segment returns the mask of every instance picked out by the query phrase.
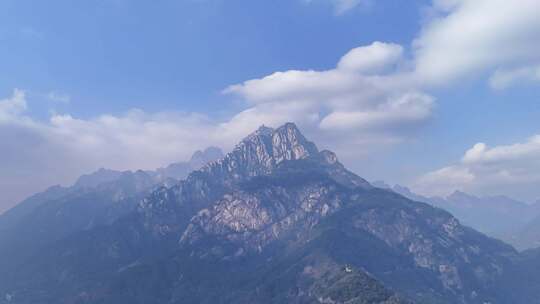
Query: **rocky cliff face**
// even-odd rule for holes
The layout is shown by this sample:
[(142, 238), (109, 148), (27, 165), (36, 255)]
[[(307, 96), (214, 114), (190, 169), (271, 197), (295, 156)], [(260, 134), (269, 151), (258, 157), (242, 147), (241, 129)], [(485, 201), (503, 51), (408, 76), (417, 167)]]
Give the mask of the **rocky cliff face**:
[(183, 246), (195, 244), (205, 238), (210, 237), (228, 241), (237, 246), (232, 253), (235, 257), (242, 256), (249, 252), (260, 252), (268, 245), (275, 241), (279, 240), (292, 231), (298, 232), (312, 228), (324, 217), (332, 213), (343, 205), (342, 197), (337, 193), (338, 185), (313, 182), (309, 184), (294, 188), (281, 186), (272, 186), (252, 192), (241, 191), (226, 195), (210, 208), (203, 209), (191, 219), (190, 223), (180, 239), (180, 244)]
[[(413, 202), (391, 192), (376, 190), (364, 180), (345, 169), (339, 162), (335, 154), (329, 151), (320, 151), (304, 137), (293, 124), (287, 124), (277, 129), (262, 127), (248, 136), (230, 153), (223, 158), (191, 174), (185, 182), (172, 189), (165, 190), (159, 198), (148, 198), (139, 208), (147, 217), (157, 220), (146, 225), (155, 233), (166, 235), (177, 241), (180, 247), (203, 259), (212, 258), (225, 261), (243, 259), (283, 245), (284, 240), (290, 243), (302, 244), (311, 241), (313, 231), (334, 215), (352, 211), (346, 233), (365, 234), (379, 241), (386, 250), (403, 256), (402, 269), (390, 271), (381, 267), (371, 267), (371, 271), (381, 278), (404, 275), (406, 271), (414, 272), (417, 280), (432, 280), (433, 287), (412, 288), (408, 291), (399, 282), (385, 281), (391, 286), (414, 297), (426, 299), (437, 297), (458, 303), (481, 303), (492, 300), (489, 289), (495, 277), (500, 276), (510, 257), (516, 254), (512, 248), (465, 227), (449, 214), (424, 204)], [(359, 263), (360, 267), (368, 269), (370, 265)]]
[[(360, 188), (347, 188), (329, 178), (315, 182), (281, 185), (269, 182), (255, 189), (245, 190), (226, 195), (209, 208), (205, 208), (192, 218), (180, 240), (180, 245), (203, 259), (210, 258), (225, 260), (233, 260), (260, 253), (278, 244), (287, 248), (308, 244), (319, 237), (316, 231), (330, 224), (336, 217), (340, 219), (341, 234), (357, 236), (362, 235), (368, 238), (354, 247), (349, 248), (338, 241), (331, 250), (344, 250), (361, 255), (364, 250), (373, 250), (372, 246), (385, 253), (367, 260), (344, 259), (347, 263), (368, 271), (393, 288), (418, 300), (430, 301), (434, 296), (455, 303), (481, 303), (494, 300), (490, 288), (508, 265), (508, 258), (516, 255), (512, 248), (460, 225), (458, 221), (446, 212), (384, 192), (378, 193)], [(413, 281), (431, 281), (434, 290), (418, 286), (412, 287), (394, 278), (407, 277)], [(386, 267), (383, 257), (392, 252), (402, 257)]]
[[(207, 213), (212, 211), (204, 209), (216, 203), (216, 207), (225, 204), (226, 200), (223, 195), (238, 190), (242, 183), (258, 177), (269, 176), (276, 172), (288, 162), (303, 161), (329, 175), (337, 182), (346, 186), (367, 188), (371, 187), (368, 182), (347, 170), (339, 163), (335, 154), (329, 151), (319, 152), (316, 146), (305, 138), (294, 124), (288, 123), (274, 130), (263, 126), (248, 136), (237, 145), (232, 152), (227, 154), (221, 159), (210, 163), (189, 175), (186, 180), (171, 188), (158, 190), (140, 204), (139, 211), (147, 218), (146, 226), (158, 235), (173, 234), (181, 234), (188, 224), (186, 214), (192, 214), (201, 210)], [(250, 198), (236, 198), (237, 203), (243, 199), (254, 201)]]
[(300, 132), (294, 124), (288, 123), (275, 130), (264, 126), (261, 127), (253, 133), (249, 135), (236, 146), (232, 152), (228, 154), (222, 159), (210, 164), (201, 170), (202, 173), (206, 173), (209, 178), (216, 179), (229, 183), (232, 181), (244, 180), (251, 177), (269, 174), (275, 169), (277, 165), (286, 160), (296, 160), (305, 159), (318, 156), (319, 153), (315, 145), (307, 140)]
[[(62, 303), (403, 303), (399, 294), (419, 303), (499, 303), (494, 281), (503, 274), (516, 252), (510, 247), (463, 226), (448, 213), (423, 203), (415, 202), (393, 192), (376, 188), (346, 169), (331, 151), (319, 151), (316, 146), (305, 138), (294, 124), (288, 123), (276, 129), (261, 127), (241, 141), (231, 152), (193, 172), (184, 180), (174, 185), (159, 187), (140, 202), (134, 212), (104, 228), (92, 230), (60, 243), (19, 269), (9, 286), (0, 291), (21, 295), (19, 303), (40, 303), (36, 298)], [(36, 272), (39, 277), (28, 280)]]

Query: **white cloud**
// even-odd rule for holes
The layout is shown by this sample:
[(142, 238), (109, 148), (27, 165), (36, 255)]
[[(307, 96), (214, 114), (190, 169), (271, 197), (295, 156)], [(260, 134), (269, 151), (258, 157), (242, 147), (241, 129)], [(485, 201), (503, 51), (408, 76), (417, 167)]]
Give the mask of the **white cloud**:
[[(122, 115), (104, 115), (87, 119), (55, 114), (46, 123), (25, 116), (27, 105), (24, 92), (17, 89), (10, 98), (0, 100), (0, 133), (4, 146), (0, 153), (1, 180), (12, 180), (5, 190), (16, 187), (14, 179), (24, 184), (31, 175), (34, 179), (33, 184), (44, 186), (51, 184), (51, 174), (58, 177), (58, 182), (70, 181), (81, 173), (100, 167), (119, 169), (152, 168), (186, 158), (194, 150), (211, 144), (229, 147), (261, 124), (276, 126), (287, 121), (296, 121), (308, 135), (323, 146), (337, 150), (340, 156), (359, 153), (355, 147), (362, 145), (362, 152), (406, 140), (416, 128), (430, 119), (435, 106), (434, 98), (424, 91), (433, 85), (443, 85), (478, 75), (491, 75), (489, 82), (492, 87), (500, 89), (526, 81), (538, 81), (540, 62), (540, 19), (536, 16), (540, 8), (540, 0), (433, 0), (432, 18), (424, 24), (413, 46), (411, 58), (405, 58), (405, 51), (401, 45), (379, 42), (352, 49), (337, 62), (336, 67), (325, 71), (293, 70), (275, 73), (228, 87), (223, 92), (239, 96), (247, 102), (247, 108), (224, 121), (217, 121), (196, 113), (147, 113), (134, 109)], [(424, 175), (416, 185), (428, 192), (439, 192), (456, 188), (483, 189), (503, 184), (529, 183), (540, 181), (535, 171), (540, 172), (536, 138), (525, 143), (491, 148), (482, 144), (474, 145), (458, 163)], [(332, 0), (337, 13), (341, 14), (367, 2), (360, 0)], [(69, 103), (69, 95), (51, 91), (47, 98)]]
[[(379, 137), (379, 142), (394, 142), (401, 137), (405, 137), (412, 127), (426, 121), (431, 115), (434, 103), (433, 98), (415, 88), (399, 74), (399, 64), (402, 60), (402, 47), (395, 44), (375, 42), (373, 44), (353, 49), (341, 58), (334, 69), (323, 71), (303, 71), (293, 70), (274, 73), (268, 76), (228, 87), (224, 92), (241, 96), (250, 104), (251, 108), (234, 117), (231, 123), (240, 124), (267, 122), (277, 124), (287, 121), (296, 121), (306, 129), (317, 131), (312, 133), (326, 132), (329, 137), (334, 137), (336, 132), (344, 132), (362, 142), (367, 138)], [(384, 137), (393, 139), (386, 141)]]
[(456, 189), (462, 189), (467, 185), (475, 181), (476, 177), (468, 168), (459, 166), (448, 166), (426, 174), (419, 178), (413, 188), (420, 193), (428, 195), (446, 195)]
[[(31, 194), (57, 183), (68, 184), (80, 175), (104, 167), (118, 170), (139, 169), (151, 169), (188, 158), (193, 151), (214, 144), (228, 147), (233, 141), (226, 132), (222, 132), (217, 124), (203, 115), (190, 113), (161, 113), (151, 114), (138, 110), (132, 110), (122, 115), (103, 115), (88, 119), (75, 118), (67, 114), (53, 114), (48, 121), (40, 121), (27, 116), (27, 101), (23, 90), (15, 90), (12, 96), (6, 99), (0, 100), (0, 136), (2, 143), (0, 151), (0, 192), (4, 193), (2, 204), (14, 203)], [(0, 205), (0, 210), (6, 205)]]
[[(9, 189), (20, 187), (25, 194), (30, 194), (54, 183), (69, 183), (79, 175), (103, 167), (120, 170), (135, 169), (150, 169), (188, 158), (192, 151), (211, 145), (217, 145), (227, 149), (261, 125), (277, 126), (288, 121), (295, 121), (308, 136), (324, 147), (331, 147), (343, 156), (352, 151), (359, 145), (371, 147), (362, 149), (364, 154), (379, 147), (402, 141), (418, 125), (430, 118), (433, 106), (433, 98), (407, 84), (393, 74), (398, 72), (403, 50), (397, 45), (377, 42), (369, 46), (353, 49), (342, 58), (334, 69), (323, 71), (294, 71), (278, 72), (260, 79), (249, 80), (225, 89), (226, 93), (240, 96), (248, 102), (246, 109), (225, 120), (218, 121), (197, 113), (148, 113), (134, 109), (122, 115), (101, 115), (97, 117), (83, 119), (66, 114), (53, 114), (48, 121), (38, 121), (26, 115), (27, 105), (24, 92), (17, 89), (10, 98), (0, 101), (0, 135), (6, 144), (0, 152), (0, 180), (12, 179)], [(48, 97), (65, 100), (62, 94), (55, 93)], [(17, 171), (18, 177), (12, 175)]]
[[(241, 84), (230, 86), (225, 92), (238, 95), (248, 101), (246, 109), (223, 121), (218, 121), (197, 113), (148, 113), (135, 109), (129, 111), (122, 115), (101, 115), (97, 117), (83, 119), (66, 114), (52, 114), (48, 121), (39, 121), (28, 116), (26, 96), (23, 90), (15, 90), (12, 96), (0, 101), (0, 137), (4, 141), (0, 154), (0, 180), (11, 180), (0, 188), (1, 192), (19, 193), (7, 200), (13, 202), (54, 183), (70, 183), (81, 174), (103, 167), (119, 170), (138, 169), (151, 169), (188, 158), (193, 151), (211, 145), (216, 145), (229, 149), (242, 138), (262, 124), (277, 126), (288, 121), (293, 121), (300, 125), (309, 137), (315, 139), (321, 146), (335, 148), (344, 155), (356, 145), (370, 143), (370, 148), (396, 143), (406, 138), (408, 129), (428, 119), (431, 114), (433, 100), (428, 95), (404, 85), (390, 73), (397, 71), (402, 53), (401, 46), (377, 42), (369, 46), (354, 49), (342, 58), (335, 69), (324, 71), (293, 71), (279, 72), (260, 79), (249, 80)], [(69, 96), (58, 92), (51, 92), (46, 97), (63, 102), (69, 102)], [(348, 113), (355, 113), (342, 122), (340, 117)]]
[(46, 96), (49, 100), (62, 103), (69, 103), (71, 100), (71, 96), (68, 94), (62, 92), (54, 91), (50, 91)]
[(481, 75), (485, 73), (492, 73), (497, 69), (519, 68), (529, 66), (533, 63), (540, 64), (540, 20), (537, 13), (540, 9), (540, 1), (532, 0), (509, 1), (505, 0), (435, 0), (432, 7), (435, 17), (425, 24), (420, 35), (414, 43), (414, 50), (416, 66), (416, 73), (420, 81), (427, 83), (444, 84), (459, 80), (465, 76)]
[(455, 164), (428, 173), (419, 178), (414, 186), (415, 190), (425, 194), (445, 195), (457, 189), (474, 192), (513, 194), (517, 197), (522, 197), (533, 200), (538, 194), (535, 190), (540, 180), (540, 135), (535, 135), (524, 142), (515, 144), (490, 147), (484, 143), (478, 143), (466, 151), (460, 161)]
[[(540, 1), (534, 0), (509, 1), (503, 0), (434, 0), (430, 8), (429, 16), (412, 45), (411, 65), (403, 64), (404, 68), (398, 74), (401, 78), (401, 85), (425, 90), (438, 86), (450, 86), (456, 83), (486, 77), (490, 86), (495, 89), (504, 89), (517, 84), (540, 83), (540, 19), (536, 16), (540, 8)], [(470, 148), (458, 162), (426, 174), (418, 178), (413, 188), (417, 191), (428, 195), (439, 194), (446, 194), (456, 189), (489, 194), (499, 193), (510, 194), (528, 199), (539, 195), (534, 190), (540, 180), (539, 136), (535, 136), (523, 143), (491, 148), (485, 144), (480, 143)], [(342, 119), (349, 117), (353, 120), (360, 117), (348, 112)]]
[(434, 102), (432, 97), (422, 93), (409, 92), (387, 102), (383, 102), (372, 109), (364, 111), (339, 111), (333, 112), (323, 118), (320, 124), (321, 128), (326, 129), (367, 129), (390, 128), (393, 126), (400, 126), (409, 124), (413, 124), (424, 121), (431, 116)]
[(496, 70), (490, 78), (489, 81), (490, 86), (495, 89), (504, 89), (516, 84), (529, 83), (535, 83), (540, 82), (540, 64), (535, 66), (531, 66), (509, 69), (500, 69)]
[(27, 107), (24, 91), (19, 89), (15, 89), (11, 97), (4, 99), (0, 100), (0, 123), (4, 123), (16, 117), (21, 113), (25, 111)]
[[(186, 113), (166, 113), (150, 114), (134, 109), (121, 116), (104, 115), (88, 120), (78, 119), (68, 115), (53, 115), (46, 127), (49, 138), (59, 144), (64, 143), (65, 150), (77, 155), (94, 165), (104, 166), (109, 168), (123, 170), (139, 168), (144, 169), (151, 169), (172, 162), (187, 158), (191, 152), (210, 143), (213, 132), (212, 127), (204, 116)], [(207, 134), (208, 137), (201, 138), (200, 134)]]
[[(531, 65), (540, 66), (540, 45), (536, 42), (540, 40), (540, 18), (537, 18), (537, 13), (540, 9), (540, 1), (534, 0), (509, 1), (505, 0), (433, 0), (417, 37), (412, 44), (412, 67), (407, 72), (407, 78), (419, 86), (447, 85), (468, 78), (480, 77), (491, 74), (490, 85), (495, 88), (505, 88), (521, 79), (538, 80), (538, 70), (531, 68)], [(377, 71), (378, 63), (395, 58), (401, 58), (403, 51), (399, 45), (392, 51), (383, 44), (388, 54), (376, 50), (372, 57), (361, 48), (354, 50), (363, 53), (358, 62), (354, 62), (345, 58), (342, 67), (360, 67), (366, 75), (372, 67)], [(369, 4), (371, 1), (353, 0), (332, 0), (337, 15), (341, 14), (361, 5)], [(372, 45), (367, 51), (374, 51), (376, 45)], [(304, 0), (309, 3), (316, 0)]]
[[(330, 2), (334, 8), (334, 11), (336, 15), (341, 15), (361, 5), (369, 4), (372, 0), (324, 0)], [(303, 1), (307, 3), (311, 3), (317, 1), (319, 0), (317, 0), (305, 0)]]
[(338, 64), (338, 69), (354, 72), (359, 72), (365, 74), (380, 73), (390, 68), (401, 60), (403, 56), (403, 47), (396, 44), (377, 42), (375, 42), (368, 46), (364, 46), (353, 49), (341, 58)]
[(525, 143), (517, 143), (512, 145), (498, 146), (491, 148), (483, 143), (478, 143), (466, 152), (462, 160), (463, 164), (474, 165), (489, 165), (493, 164), (497, 165), (502, 163), (519, 162), (523, 162), (524, 166), (536, 161), (540, 161), (540, 135), (537, 135), (530, 138)]
[(334, 5), (336, 14), (342, 14), (358, 6), (364, 2), (367, 2), (364, 0), (333, 0)]

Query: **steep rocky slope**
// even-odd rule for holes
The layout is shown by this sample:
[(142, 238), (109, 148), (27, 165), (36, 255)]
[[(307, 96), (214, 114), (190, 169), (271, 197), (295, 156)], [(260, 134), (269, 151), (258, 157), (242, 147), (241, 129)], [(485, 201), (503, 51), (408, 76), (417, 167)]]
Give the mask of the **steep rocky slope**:
[[(391, 187), (383, 183), (377, 185), (395, 192), (417, 201), (425, 202), (448, 211), (461, 221), (460, 222), (490, 236), (503, 240), (521, 250), (538, 247), (540, 244), (540, 238), (536, 238), (540, 229), (534, 227), (535, 218), (540, 217), (540, 204), (529, 204), (512, 199), (505, 196), (485, 196), (481, 197), (468, 194), (460, 191), (456, 191), (447, 197), (426, 197), (411, 192), (408, 188), (398, 185)], [(540, 223), (536, 225), (540, 227)]]
[(103, 169), (81, 176), (71, 187), (54, 186), (41, 193), (34, 195), (0, 216), (0, 257), (0, 271), (4, 271), (6, 267), (14, 269), (27, 258), (45, 246), (53, 242), (61, 240), (77, 232), (91, 229), (110, 224), (136, 209), (138, 203), (160, 185), (175, 184), (179, 179), (187, 177), (188, 173), (203, 166), (205, 162), (210, 162), (222, 156), (221, 150), (217, 148), (209, 148), (203, 151), (196, 151), (189, 162), (175, 163), (165, 168), (161, 168), (154, 171), (128, 171), (122, 172), (113, 170)]
[(323, 303), (404, 303), (404, 298), (420, 303), (505, 303), (498, 300), (497, 280), (503, 277), (516, 253), (513, 248), (464, 226), (448, 213), (423, 203), (415, 202), (393, 192), (372, 187), (369, 183), (346, 169), (331, 151), (321, 151), (303, 136), (294, 124), (289, 123), (276, 129), (261, 127), (238, 144), (232, 152), (192, 173), (184, 180), (174, 185), (157, 189), (139, 203), (136, 210), (111, 223), (58, 241), (26, 261), (14, 273), (4, 274), (8, 279), (0, 291), (19, 303)]

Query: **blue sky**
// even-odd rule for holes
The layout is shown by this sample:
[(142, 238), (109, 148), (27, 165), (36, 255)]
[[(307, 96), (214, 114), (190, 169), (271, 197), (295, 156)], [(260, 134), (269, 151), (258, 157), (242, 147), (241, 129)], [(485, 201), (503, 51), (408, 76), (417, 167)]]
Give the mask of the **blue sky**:
[[(227, 149), (259, 124), (275, 125), (292, 119), (321, 146), (337, 151), (343, 162), (365, 178), (405, 184), (420, 192), (439, 196), (458, 189), (480, 194), (506, 194), (530, 201), (540, 198), (536, 185), (540, 176), (535, 170), (540, 168), (540, 144), (533, 138), (539, 131), (540, 29), (540, 24), (532, 14), (539, 5), (533, 0), (521, 0), (510, 6), (502, 0), (489, 1), (443, 0), (426, 1), (370, 0), (251, 0), (190, 0), (130, 1), (126, 0), (52, 1), (2, 0), (0, 6), (0, 138), (6, 147), (0, 154), (0, 163), (5, 169), (0, 175), (0, 188), (7, 196), (0, 206), (8, 207), (27, 195), (57, 183), (69, 184), (79, 175), (103, 166), (122, 170), (142, 168), (149, 169), (187, 158), (193, 150), (214, 144)], [(506, 10), (507, 16), (496, 13)]]
[[(405, 44), (413, 38), (418, 26), (418, 8), (398, 1), (358, 8), (337, 17), (328, 3), (324, 1), (307, 4), (302, 1), (279, 0), (275, 1), (174, 0), (152, 3), (148, 1), (88, 1), (76, 4), (72, 1), (35, 2), (35, 1), (1, 1), (2, 50), (2, 69), (7, 76), (0, 85), (5, 95), (15, 87), (22, 87), (31, 92), (44, 92), (54, 89), (68, 92), (75, 98), (69, 109), (74, 115), (88, 117), (106, 112), (120, 113), (133, 106), (148, 111), (176, 110), (214, 112), (223, 111), (229, 108), (220, 92), (226, 86), (280, 70), (299, 69), (323, 69), (331, 67), (347, 50), (382, 38)], [(387, 14), (409, 16), (391, 22)]]

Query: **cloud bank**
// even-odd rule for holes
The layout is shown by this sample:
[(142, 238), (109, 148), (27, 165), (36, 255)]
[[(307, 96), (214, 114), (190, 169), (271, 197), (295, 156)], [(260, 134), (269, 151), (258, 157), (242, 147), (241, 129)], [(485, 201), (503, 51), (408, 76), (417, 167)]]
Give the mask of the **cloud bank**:
[(46, 121), (39, 121), (27, 116), (28, 104), (24, 91), (15, 89), (11, 97), (0, 100), (0, 137), (2, 141), (2, 148), (0, 152), (0, 190), (3, 194), (3, 200), (0, 205), (0, 211), (29, 195), (54, 184), (70, 184), (81, 174), (103, 167), (120, 170), (137, 169), (150, 169), (188, 158), (193, 151), (219, 141), (214, 137), (216, 130), (206, 117), (198, 114), (180, 113), (163, 113), (149, 114), (139, 110), (131, 110), (121, 116), (105, 115), (88, 119), (75, 118), (67, 114), (54, 114)]
[[(23, 90), (15, 90), (11, 97), (0, 100), (0, 135), (4, 146), (0, 153), (1, 179), (0, 191), (7, 193), (6, 202), (13, 203), (25, 195), (55, 183), (69, 183), (80, 174), (102, 167), (117, 169), (153, 168), (187, 158), (193, 150), (212, 145), (228, 148), (261, 124), (276, 126), (287, 121), (295, 121), (312, 138), (323, 146), (336, 150), (342, 158), (357, 159), (376, 149), (408, 140), (431, 119), (436, 108), (436, 99), (430, 92), (433, 88), (452, 85), (466, 79), (481, 78), (494, 89), (504, 89), (519, 83), (534, 83), (539, 81), (540, 53), (540, 18), (535, 17), (540, 8), (540, 2), (536, 0), (506, 1), (499, 0), (434, 0), (416, 39), (408, 46), (384, 42), (376, 42), (349, 50), (331, 69), (321, 71), (311, 70), (288, 70), (245, 81), (225, 88), (223, 93), (245, 101), (244, 110), (224, 120), (217, 120), (200, 113), (146, 113), (135, 108), (121, 115), (106, 114), (91, 118), (79, 118), (66, 114), (54, 114), (46, 121), (33, 120), (28, 113), (29, 103)], [(536, 146), (537, 137), (524, 143), (503, 147), (475, 146), (465, 153), (467, 157), (453, 165), (431, 172), (419, 179), (418, 186), (426, 191), (437, 192), (460, 187), (488, 188), (506, 182), (515, 186), (519, 181), (529, 183), (537, 178), (526, 164), (538, 162), (528, 150)], [(357, 0), (334, 0), (335, 13), (343, 13), (366, 2)], [(69, 102), (71, 96), (52, 91), (47, 98), (61, 102)], [(513, 151), (514, 158), (500, 151)]]
[(461, 160), (452, 165), (430, 172), (422, 176), (417, 180), (414, 188), (421, 193), (432, 195), (445, 195), (456, 189), (475, 192), (481, 192), (495, 194), (507, 193), (518, 197), (537, 198), (538, 193), (536, 189), (540, 181), (540, 134), (531, 137), (523, 142), (513, 144), (490, 147), (484, 143), (478, 143), (466, 151)]
[(240, 97), (246, 102), (246, 109), (222, 121), (197, 113), (146, 113), (135, 108), (122, 115), (107, 114), (85, 119), (66, 114), (52, 114), (47, 121), (39, 121), (27, 116), (28, 104), (24, 91), (16, 89), (10, 97), (0, 101), (0, 131), (6, 147), (0, 154), (0, 165), (5, 169), (0, 174), (0, 180), (12, 180), (6, 188), (0, 186), (0, 191), (19, 193), (6, 200), (13, 202), (55, 183), (71, 183), (78, 175), (103, 167), (119, 170), (138, 169), (151, 169), (188, 158), (194, 150), (214, 145), (229, 149), (242, 138), (263, 124), (277, 126), (289, 121), (295, 121), (308, 136), (324, 147), (330, 147), (346, 158), (349, 152), (356, 157), (359, 145), (366, 154), (380, 147), (403, 141), (430, 118), (434, 104), (433, 98), (425, 93), (402, 83), (394, 75), (400, 68), (404, 50), (399, 45), (377, 42), (370, 45), (353, 49), (341, 58), (334, 69), (323, 71), (285, 71), (225, 88), (224, 93)]
[(352, 49), (342, 57), (333, 69), (323, 71), (305, 70), (292, 70), (279, 72), (257, 79), (253, 79), (228, 87), (223, 93), (237, 95), (249, 104), (250, 108), (234, 117), (228, 124), (234, 128), (247, 125), (252, 121), (265, 121), (272, 125), (280, 124), (286, 121), (296, 121), (306, 129), (322, 138), (322, 142), (327, 142), (339, 132), (344, 137), (350, 138), (350, 143), (399, 142), (404, 140), (419, 126), (426, 122), (431, 116), (434, 106), (434, 98), (413, 85), (407, 78), (401, 76), (401, 65), (404, 60), (402, 47), (391, 43), (375, 42), (370, 45)]
[(439, 85), (446, 85), (458, 81), (464, 77), (473, 77), (491, 74), (495, 77), (501, 77), (494, 74), (496, 70), (514, 71), (534, 65), (540, 65), (540, 46), (538, 42), (540, 38), (540, 20), (536, 14), (540, 9), (540, 2), (536, 0), (507, 1), (503, 0), (435, 0), (431, 8), (431, 17), (423, 27), (419, 36), (413, 43), (416, 71), (419, 80)]
[[(540, 79), (540, 20), (535, 12), (540, 11), (540, 2), (535, 0), (510, 1), (498, 0), (435, 0), (430, 9), (430, 16), (412, 45), (414, 68), (412, 73), (415, 82), (424, 83), (424, 87), (449, 86), (459, 82), (481, 78), (493, 89), (502, 90), (520, 84), (538, 84)], [(524, 142), (503, 146), (490, 147), (483, 143), (479, 143), (467, 150), (461, 160), (453, 164), (428, 173), (417, 179), (414, 188), (419, 192), (436, 195), (447, 194), (455, 189), (488, 194), (504, 193), (527, 199), (540, 196), (539, 192), (534, 190), (540, 178), (539, 171), (539, 136), (534, 136)]]

